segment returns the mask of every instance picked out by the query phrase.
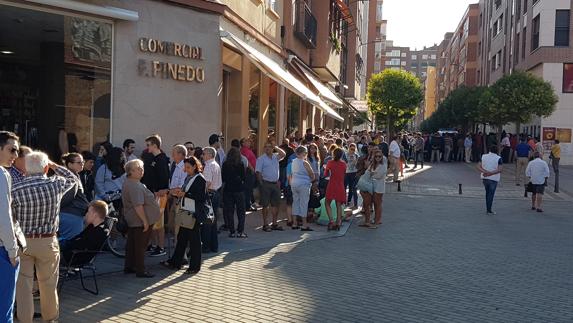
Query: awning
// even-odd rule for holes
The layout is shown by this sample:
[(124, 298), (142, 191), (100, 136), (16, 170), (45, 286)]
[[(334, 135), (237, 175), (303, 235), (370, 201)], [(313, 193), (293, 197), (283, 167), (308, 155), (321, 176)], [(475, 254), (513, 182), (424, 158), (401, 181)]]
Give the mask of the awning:
[(323, 99), (337, 106), (342, 106), (343, 104), (342, 100), (329, 88), (314, 76), (303, 63), (299, 62), (296, 58), (292, 61), (298, 66), (300, 71), (304, 74), (305, 78), (317, 89), (319, 93), (318, 95)]
[(340, 121), (344, 120), (339, 114), (315, 94), (307, 87), (295, 77), (270, 58), (250, 46), (231, 33), (223, 30), (221, 30), (221, 37), (231, 42), (236, 48), (250, 59), (252, 63), (268, 76), (305, 100), (316, 106), (322, 110), (328, 115)]
[(130, 21), (138, 21), (139, 17), (138, 12), (115, 7), (100, 5), (91, 4), (69, 0), (25, 0), (29, 2), (71, 10), (79, 12), (97, 15), (114, 19)]

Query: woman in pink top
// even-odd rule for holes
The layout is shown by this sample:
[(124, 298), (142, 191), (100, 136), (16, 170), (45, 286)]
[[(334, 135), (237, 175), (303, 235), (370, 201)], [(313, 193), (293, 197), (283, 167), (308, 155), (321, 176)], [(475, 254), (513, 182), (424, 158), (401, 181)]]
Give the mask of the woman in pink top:
[[(346, 194), (344, 186), (344, 180), (346, 172), (346, 163), (341, 160), (344, 152), (341, 148), (336, 148), (333, 153), (333, 160), (331, 160), (326, 164), (324, 175), (330, 178), (326, 189), (325, 206), (329, 219), (328, 230), (339, 230), (341, 225), (343, 209), (342, 206), (346, 201)], [(331, 202), (335, 200), (337, 212), (336, 225), (334, 225), (331, 207)]]

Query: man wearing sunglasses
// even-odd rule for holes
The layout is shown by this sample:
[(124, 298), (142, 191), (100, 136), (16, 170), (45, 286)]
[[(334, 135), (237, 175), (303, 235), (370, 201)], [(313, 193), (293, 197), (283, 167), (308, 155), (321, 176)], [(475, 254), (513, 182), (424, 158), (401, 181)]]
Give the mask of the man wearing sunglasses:
[(18, 252), (20, 248), (25, 247), (25, 239), (22, 232), (19, 228), (18, 223), (13, 220), (11, 209), (11, 176), (5, 168), (11, 167), (18, 156), (18, 142), (19, 138), (13, 133), (5, 131), (0, 131), (0, 276), (4, 280), (0, 285), (0, 321), (5, 322), (13, 322), (13, 307), (15, 298), (16, 280), (18, 276), (19, 266), (19, 261)]

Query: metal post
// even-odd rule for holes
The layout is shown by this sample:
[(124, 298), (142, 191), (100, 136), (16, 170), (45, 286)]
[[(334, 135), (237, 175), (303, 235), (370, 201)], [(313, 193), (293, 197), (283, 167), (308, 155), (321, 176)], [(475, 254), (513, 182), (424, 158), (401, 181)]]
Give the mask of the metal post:
[(460, 182), (459, 187), (459, 194), (462, 195), (462, 185)]
[(397, 191), (399, 192), (403, 191), (401, 189), (401, 181), (397, 181), (398, 185)]

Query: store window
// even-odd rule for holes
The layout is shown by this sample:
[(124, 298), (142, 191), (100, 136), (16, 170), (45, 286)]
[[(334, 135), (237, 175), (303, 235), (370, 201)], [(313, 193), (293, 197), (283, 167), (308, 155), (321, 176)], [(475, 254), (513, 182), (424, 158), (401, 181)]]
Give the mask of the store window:
[(573, 93), (573, 63), (566, 63), (564, 64), (563, 65), (563, 93)]
[(14, 131), (20, 136), (22, 144), (46, 151), (54, 160), (58, 160), (61, 154), (68, 152), (80, 152), (86, 150), (93, 150), (97, 143), (109, 140), (110, 132), (111, 90), (112, 24), (90, 19), (68, 16), (4, 5), (0, 5), (0, 30), (11, 31), (1, 35), (0, 43), (0, 129)]
[[(249, 128), (250, 132), (258, 136), (259, 132), (259, 120), (260, 98), (260, 87), (261, 73), (259, 69), (251, 63), (251, 73), (249, 78), (250, 82), (249, 109)], [(257, 141), (253, 141), (254, 147), (256, 147)]]
[(301, 98), (297, 95), (289, 91), (288, 99), (287, 118), (287, 131), (289, 135), (294, 135), (295, 132), (300, 130), (300, 114)]

